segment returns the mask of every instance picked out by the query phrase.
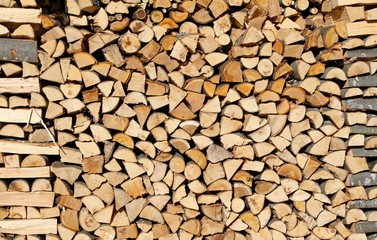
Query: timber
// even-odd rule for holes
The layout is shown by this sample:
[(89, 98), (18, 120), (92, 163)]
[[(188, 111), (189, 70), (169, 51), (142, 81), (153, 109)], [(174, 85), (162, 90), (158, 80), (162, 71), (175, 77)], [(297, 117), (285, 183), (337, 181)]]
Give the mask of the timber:
[(0, 140), (0, 152), (9, 153), (30, 154), (36, 154), (55, 155), (59, 155), (59, 147), (57, 146), (53, 143), (36, 143), (17, 141), (4, 140)]
[(39, 93), (40, 91), (40, 85), (39, 78), (35, 77), (32, 77), (28, 78), (0, 78), (0, 93), (20, 94), (31, 93), (36, 92), (34, 93)]
[(0, 122), (11, 123), (29, 123), (33, 124), (38, 123), (41, 121), (40, 117), (42, 113), (42, 109), (16, 109), (0, 108)]
[(277, 239), (314, 240), (372, 240), (377, 234), (377, 83), (377, 0), (188, 0), (182, 1), (160, 0), (60, 0), (48, 1), (26, 0), (0, 0), (0, 239), (88, 240), (92, 239), (189, 240), (194, 239), (217, 240)]
[(52, 192), (29, 193), (23, 192), (0, 192), (0, 206), (21, 206), (42, 207), (52, 207), (54, 202), (54, 193)]
[(0, 233), (19, 234), (25, 235), (30, 234), (56, 234), (57, 232), (57, 219), (29, 219), (25, 220), (1, 220), (0, 223)]
[(50, 167), (46, 166), (48, 167), (25, 167), (13, 169), (11, 168), (0, 168), (0, 177), (1, 179), (14, 178), (49, 178), (51, 175), (50, 171)]

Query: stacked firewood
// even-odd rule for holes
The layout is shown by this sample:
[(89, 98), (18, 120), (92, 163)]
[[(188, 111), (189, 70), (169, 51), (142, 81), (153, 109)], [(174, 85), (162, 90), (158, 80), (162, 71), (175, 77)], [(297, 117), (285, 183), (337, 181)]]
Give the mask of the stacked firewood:
[(377, 77), (377, 0), (188, 0), (182, 1), (160, 0), (68, 0), (64, 1), (0, 0), (0, 220), (1, 239), (89, 240), (93, 239), (228, 240), (333, 239), (364, 240), (377, 239), (377, 170), (375, 158), (377, 154)]

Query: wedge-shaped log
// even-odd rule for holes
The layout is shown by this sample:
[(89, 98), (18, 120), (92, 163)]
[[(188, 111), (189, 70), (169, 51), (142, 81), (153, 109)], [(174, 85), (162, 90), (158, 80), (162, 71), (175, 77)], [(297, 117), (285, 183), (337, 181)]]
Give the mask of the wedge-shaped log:
[(33, 124), (41, 122), (40, 121), (40, 117), (38, 116), (42, 116), (42, 110), (40, 109), (16, 109), (0, 108), (0, 122), (11, 123), (29, 123)]
[(19, 220), (15, 220), (11, 219), (13, 220), (4, 220), (0, 221), (0, 233), (19, 234), (23, 235), (38, 234), (57, 234), (57, 219), (35, 219)]
[(57, 146), (53, 143), (36, 143), (17, 141), (4, 140), (0, 140), (0, 152), (6, 153), (25, 154), (32, 154), (53, 155), (59, 155), (59, 147)]
[(0, 179), (17, 178), (49, 178), (50, 176), (50, 167), (26, 167), (24, 168), (0, 168)]
[(21, 206), (42, 207), (53, 207), (55, 194), (54, 192), (0, 192), (0, 206)]
[[(0, 61), (5, 61), (20, 62), (24, 61), (29, 62), (36, 63), (38, 62), (37, 49), (37, 42), (32, 40), (20, 39), (10, 39), (0, 38)], [(3, 11), (0, 7), (0, 22), (2, 22)], [(22, 16), (22, 13), (17, 13), (21, 16)], [(8, 8), (7, 11), (13, 10)]]
[(40, 88), (39, 79), (36, 77), (32, 77), (30, 78), (0, 78), (0, 93), (22, 94), (30, 93), (34, 92), (38, 93), (40, 92)]

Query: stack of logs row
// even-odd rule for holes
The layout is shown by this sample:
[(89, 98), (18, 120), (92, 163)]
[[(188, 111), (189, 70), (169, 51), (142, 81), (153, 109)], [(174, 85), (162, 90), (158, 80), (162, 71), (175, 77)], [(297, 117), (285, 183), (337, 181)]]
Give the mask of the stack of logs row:
[(118, 0), (58, 0), (54, 1), (18, 0), (0, 0), (0, 235), (0, 239), (88, 240), (92, 239), (187, 240), (377, 240), (377, 84), (377, 0)]

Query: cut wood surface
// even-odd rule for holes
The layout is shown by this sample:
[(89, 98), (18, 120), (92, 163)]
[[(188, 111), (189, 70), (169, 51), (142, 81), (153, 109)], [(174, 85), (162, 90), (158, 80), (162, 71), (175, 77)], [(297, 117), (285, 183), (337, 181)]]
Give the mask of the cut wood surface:
[(40, 17), (41, 13), (41, 9), (37, 9), (17, 8), (9, 8), (1, 7), (0, 10), (0, 22), (3, 23), (28, 23), (41, 24), (42, 21)]
[(11, 123), (28, 123), (33, 124), (38, 123), (41, 121), (42, 111), (41, 109), (16, 109), (0, 108), (0, 122)]
[(53, 143), (36, 143), (28, 142), (16, 141), (4, 140), (0, 140), (0, 152), (6, 153), (27, 154), (34, 154), (55, 155), (59, 155), (59, 147), (57, 146)]
[(19, 234), (23, 235), (34, 234), (56, 234), (57, 232), (57, 219), (29, 219), (25, 220), (21, 219), (23, 220), (1, 220), (0, 223), (0, 233)]
[(347, 23), (347, 33), (349, 37), (356, 36), (363, 36), (373, 34), (377, 34), (377, 23), (358, 22), (353, 22), (355, 23)]
[(0, 78), (0, 93), (22, 94), (29, 93), (34, 93), (32, 92), (39, 93), (40, 91), (40, 87), (39, 78), (35, 77), (32, 77), (28, 78)]
[(52, 192), (40, 192), (36, 193), (20, 192), (0, 192), (0, 206), (20, 206), (41, 207), (52, 207), (54, 202), (54, 195), (56, 195)]
[(49, 178), (51, 175), (50, 171), (50, 167), (46, 166), (47, 167), (32, 167), (12, 168), (0, 168), (0, 177), (1, 179), (14, 178)]
[(377, 119), (377, 4), (376, 0), (188, 0), (182, 1), (160, 0), (61, 0), (47, 1), (25, 0), (0, 0), (0, 238), (8, 239), (85, 240), (93, 239), (226, 240), (285, 240), (371, 240), (377, 237)]

